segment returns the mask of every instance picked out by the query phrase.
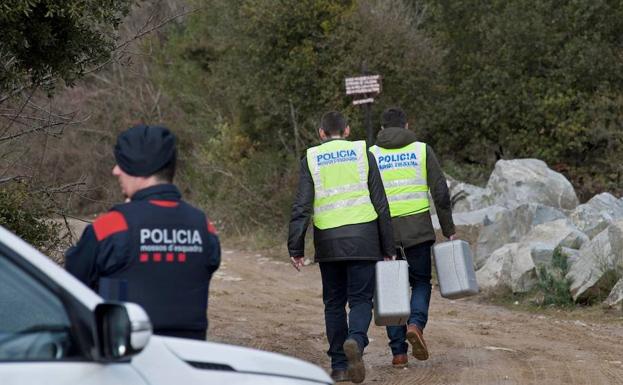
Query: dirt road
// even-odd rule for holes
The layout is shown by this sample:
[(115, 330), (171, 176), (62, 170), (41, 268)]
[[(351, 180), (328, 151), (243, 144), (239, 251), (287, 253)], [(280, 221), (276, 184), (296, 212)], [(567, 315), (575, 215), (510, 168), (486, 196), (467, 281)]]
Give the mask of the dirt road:
[[(420, 362), (410, 357), (409, 368), (397, 369), (391, 368), (391, 357), (383, 328), (372, 325), (369, 333), (371, 341), (364, 356), (367, 372), (366, 383), (383, 384), (566, 384), (623, 384), (623, 323), (580, 320), (567, 317), (536, 315), (480, 303), (474, 299), (453, 301), (441, 298), (434, 287), (428, 328), (424, 331), (431, 354), (429, 361)], [(325, 353), (328, 347), (324, 333), (323, 311), (319, 270), (317, 265), (306, 266), (302, 273), (297, 273), (288, 263), (259, 255), (229, 250), (224, 250), (222, 266), (212, 281), (209, 314), (210, 322), (209, 339), (283, 353), (307, 360), (329, 369), (329, 361)]]

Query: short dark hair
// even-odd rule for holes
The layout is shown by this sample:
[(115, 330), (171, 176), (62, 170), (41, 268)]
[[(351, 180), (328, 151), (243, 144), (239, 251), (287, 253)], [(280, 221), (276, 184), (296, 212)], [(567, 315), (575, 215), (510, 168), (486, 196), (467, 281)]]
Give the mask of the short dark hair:
[(157, 171), (153, 174), (156, 178), (163, 182), (172, 183), (175, 175), (176, 169), (176, 152), (172, 158), (164, 167)]
[(321, 120), (321, 127), (326, 133), (330, 135), (343, 134), (347, 126), (347, 122), (345, 117), (339, 112), (335, 111), (331, 111), (324, 114)]
[(396, 127), (405, 128), (407, 123), (407, 117), (405, 113), (401, 108), (397, 107), (390, 107), (383, 112), (381, 122), (382, 127)]

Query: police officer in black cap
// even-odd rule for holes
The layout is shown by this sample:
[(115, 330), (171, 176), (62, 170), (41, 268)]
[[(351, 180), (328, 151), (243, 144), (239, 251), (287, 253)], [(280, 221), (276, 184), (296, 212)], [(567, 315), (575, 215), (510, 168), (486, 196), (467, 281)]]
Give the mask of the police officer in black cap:
[(114, 151), (116, 164), (112, 171), (118, 180), (127, 202), (115, 206), (107, 213), (100, 216), (86, 228), (79, 242), (66, 252), (66, 269), (105, 298), (135, 302), (144, 307), (151, 319), (155, 334), (197, 339), (206, 339), (208, 290), (211, 277), (220, 264), (220, 244), (214, 227), (203, 212), (182, 200), (179, 190), (172, 184), (176, 163), (176, 138), (166, 127), (139, 125), (119, 134)]

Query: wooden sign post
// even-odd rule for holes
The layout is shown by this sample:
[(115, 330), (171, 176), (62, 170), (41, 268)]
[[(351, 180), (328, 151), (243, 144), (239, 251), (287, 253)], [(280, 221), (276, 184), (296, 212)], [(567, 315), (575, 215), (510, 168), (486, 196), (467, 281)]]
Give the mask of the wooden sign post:
[(374, 101), (374, 96), (379, 94), (381, 91), (381, 75), (367, 75), (356, 77), (346, 78), (345, 81), (346, 95), (355, 95), (356, 97), (353, 101), (353, 105), (360, 105), (364, 108), (365, 114), (365, 121), (367, 136), (367, 146), (370, 147), (374, 141), (374, 133), (372, 128), (371, 113), (371, 105)]

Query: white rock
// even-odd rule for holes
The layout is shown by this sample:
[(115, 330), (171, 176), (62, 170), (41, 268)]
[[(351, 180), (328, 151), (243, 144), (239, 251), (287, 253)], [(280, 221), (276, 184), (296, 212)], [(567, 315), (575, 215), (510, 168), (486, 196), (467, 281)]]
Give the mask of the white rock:
[(506, 245), (495, 251), (487, 261), (483, 267), (476, 272), (477, 281), (481, 288), (493, 288), (501, 286), (505, 286), (511, 288), (513, 292), (526, 292), (536, 285), (536, 270), (528, 247), (523, 247), (518, 243), (512, 243)]
[(492, 288), (500, 286), (511, 287), (511, 267), (514, 257), (517, 253), (519, 243), (511, 243), (505, 245), (494, 251), (481, 268), (476, 271), (476, 276), (478, 284), (481, 289)]
[[(508, 210), (500, 206), (491, 206), (478, 210), (466, 212), (453, 212), (453, 221), (456, 226), (477, 226), (479, 227), (491, 222), (492, 219), (499, 213)], [(431, 215), (433, 226), (436, 230), (440, 229), (440, 226), (437, 215)]]
[[(566, 219), (557, 220), (541, 224), (536, 226), (527, 234), (521, 238), (520, 243), (530, 248), (533, 255), (536, 254), (541, 255), (539, 259), (534, 261), (536, 265), (550, 265), (553, 252), (557, 247), (573, 248), (577, 245), (579, 249), (583, 243), (588, 240), (586, 236), (578, 230), (575, 227), (571, 222)], [(549, 255), (549, 258), (544, 258), (545, 255)]]
[(578, 205), (579, 201), (571, 183), (561, 174), (550, 169), (543, 161), (536, 159), (517, 159), (513, 160), (498, 160), (487, 184), (487, 189), (491, 191), (494, 201), (501, 205), (519, 205), (523, 203), (539, 203), (544, 205), (562, 209), (572, 210)]
[(623, 218), (623, 201), (620, 200), (608, 193), (602, 193), (595, 196), (585, 203), (577, 207), (570, 213), (569, 217), (580, 230), (592, 238), (609, 226), (610, 224), (619, 219)]
[(578, 257), (570, 266), (567, 276), (571, 281), (570, 290), (574, 300), (586, 300), (591, 298), (604, 292), (608, 292), (613, 288), (608, 286), (610, 281), (609, 276), (621, 270), (623, 266), (623, 221), (617, 221), (597, 235), (589, 242), (585, 243), (580, 250)]
[(571, 264), (576, 262), (579, 257), (579, 250), (569, 248), (565, 247), (561, 247), (560, 250), (561, 254), (567, 259), (567, 263), (570, 267)]
[(611, 307), (615, 307), (623, 304), (623, 278), (621, 278), (615, 285), (612, 289), (609, 295), (604, 302), (604, 305)]
[(494, 200), (490, 191), (487, 189), (466, 183), (455, 183), (450, 191), (453, 208), (452, 206), (453, 212), (465, 212), (479, 210), (493, 205)]
[(582, 245), (590, 240), (588, 236), (579, 230), (573, 229), (559, 244), (559, 246), (570, 249), (579, 250), (582, 246)]
[(476, 268), (480, 268), (493, 251), (499, 248), (505, 244), (519, 241), (537, 225), (557, 220), (566, 218), (563, 212), (552, 207), (545, 206), (538, 204), (525, 204), (509, 209), (500, 211), (498, 210), (495, 216), (491, 215), (485, 218), (494, 220), (491, 221), (485, 220), (484, 225), (480, 232), (477, 243), (474, 258), (474, 263)]
[(571, 234), (576, 234), (580, 232), (566, 219), (560, 219), (535, 226), (520, 241), (505, 245), (494, 251), (477, 272), (477, 279), (481, 287), (493, 287), (499, 285), (509, 286), (514, 292), (526, 292), (534, 288), (537, 282), (537, 266), (550, 266), (555, 248), (560, 246), (562, 242), (568, 240)]
[(531, 251), (531, 256), (533, 261), (535, 265), (548, 265), (551, 263), (552, 259), (555, 249), (553, 246), (547, 244), (537, 243), (532, 246)]

